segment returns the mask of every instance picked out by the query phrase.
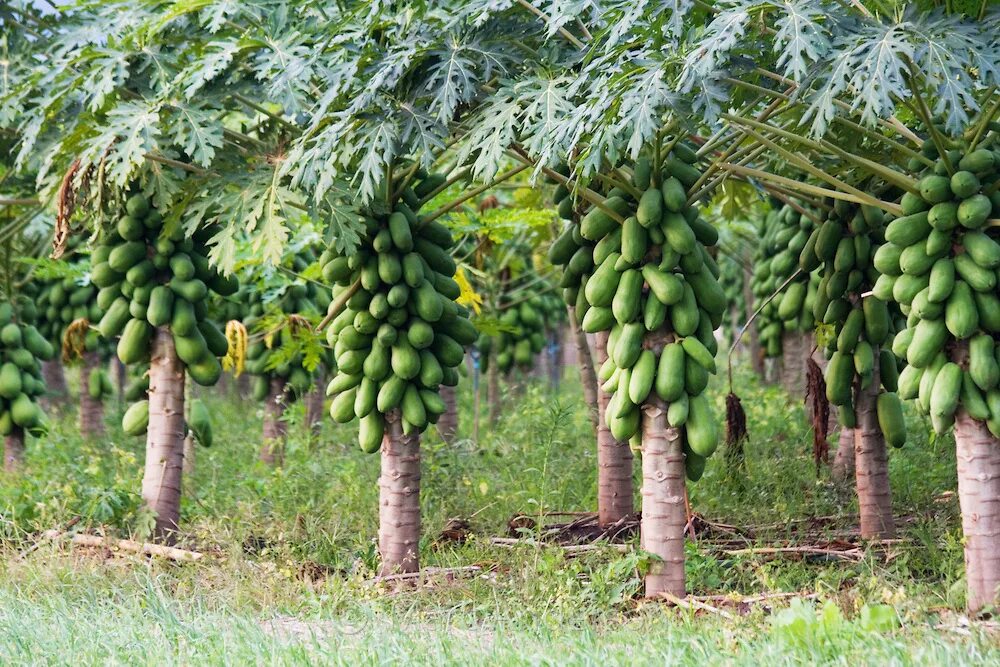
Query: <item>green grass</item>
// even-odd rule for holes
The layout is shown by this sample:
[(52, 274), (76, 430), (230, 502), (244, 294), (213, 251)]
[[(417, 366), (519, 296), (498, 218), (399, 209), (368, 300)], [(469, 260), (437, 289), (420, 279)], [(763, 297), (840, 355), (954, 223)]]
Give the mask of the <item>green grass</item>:
[[(479, 444), (463, 439), (448, 447), (431, 434), (423, 442), (423, 565), (433, 566), (479, 565), (478, 576), (397, 593), (364, 585), (376, 566), (377, 458), (360, 453), (350, 428), (325, 424), (318, 437), (306, 437), (300, 406), (290, 411), (290, 439), (284, 467), (274, 471), (257, 463), (261, 414), (231, 397), (211, 397), (217, 445), (198, 452), (193, 490), (183, 501), (184, 544), (209, 554), (197, 564), (181, 564), (44, 545), (22, 557), (39, 532), (82, 516), (82, 525), (140, 537), (147, 522), (138, 505), (143, 443), (122, 437), (109, 410), (110, 437), (102, 443), (85, 443), (76, 435), (72, 413), (57, 418), (49, 438), (31, 441), (23, 475), (0, 480), (0, 663), (89, 664), (387, 663), (492, 664), (815, 664), (997, 664), (1000, 650), (983, 627), (954, 631), (962, 604), (962, 554), (955, 488), (953, 445), (948, 439), (930, 440), (926, 425), (913, 418), (909, 445), (890, 456), (896, 515), (906, 519), (890, 560), (873, 551), (858, 563), (723, 555), (709, 537), (689, 544), (688, 575), (691, 593), (744, 595), (781, 591), (815, 591), (816, 602), (776, 604), (773, 614), (759, 607), (732, 621), (637, 600), (644, 557), (605, 549), (570, 558), (557, 548), (499, 548), (488, 537), (506, 534), (508, 519), (516, 513), (594, 509), (596, 454), (576, 381), (567, 381), (555, 397), (536, 387), (505, 401), (505, 416), (497, 430), (485, 428)], [(833, 539), (854, 525), (852, 495), (830, 483), (826, 470), (817, 478), (811, 456), (811, 439), (800, 407), (780, 391), (738, 378), (751, 436), (743, 475), (728, 475), (721, 455), (712, 460), (702, 481), (690, 487), (693, 509), (713, 521), (756, 528), (757, 542)], [(436, 537), (451, 517), (470, 518), (474, 533), (466, 544), (436, 544)], [(838, 515), (820, 534), (797, 536), (793, 519)], [(471, 400), (463, 394), (461, 436), (471, 432)], [(713, 392), (721, 415), (723, 389)]]

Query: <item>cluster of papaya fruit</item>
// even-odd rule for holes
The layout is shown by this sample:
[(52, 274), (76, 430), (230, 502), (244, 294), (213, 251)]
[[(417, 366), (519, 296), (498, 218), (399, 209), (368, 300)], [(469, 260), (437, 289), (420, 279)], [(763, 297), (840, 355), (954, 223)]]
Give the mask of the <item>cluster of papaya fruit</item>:
[(824, 352), (829, 360), (825, 375), (827, 400), (839, 407), (840, 423), (849, 429), (857, 426), (856, 404), (859, 392), (868, 390), (876, 380), (881, 385), (875, 404), (878, 423), (887, 443), (899, 448), (905, 443), (906, 431), (900, 398), (897, 394), (898, 366), (889, 344), (896, 327), (887, 302), (869, 293), (880, 275), (874, 260), (883, 244), (885, 217), (880, 209), (855, 205), (839, 200), (830, 205), (826, 219), (811, 234), (798, 259), (803, 270), (811, 272), (819, 270), (822, 276), (813, 300), (811, 317), (834, 328)]
[(487, 368), (489, 363), (494, 359), (500, 372), (508, 372), (515, 366), (526, 371), (533, 366), (536, 355), (542, 352), (548, 343), (548, 332), (565, 320), (565, 304), (553, 292), (545, 292), (508, 305), (502, 309), (499, 319), (502, 329), (495, 337), (482, 335), (477, 345), (481, 354), (483, 368)]
[(162, 215), (139, 193), (128, 198), (125, 207), (126, 212), (112, 229), (103, 230), (92, 256), (91, 278), (98, 291), (95, 302), (105, 312), (96, 328), (109, 341), (120, 335), (117, 347), (118, 358), (126, 365), (148, 362), (151, 351), (151, 341), (155, 328), (169, 326), (177, 354), (193, 380), (204, 386), (214, 385), (223, 371), (219, 359), (229, 350), (227, 338), (208, 317), (208, 296), (210, 291), (224, 296), (234, 294), (239, 287), (235, 277), (225, 277), (210, 266), (204, 246), (215, 230), (202, 230), (191, 238), (185, 237), (182, 229), (164, 230)]
[(406, 187), (390, 213), (369, 212), (365, 218), (366, 230), (359, 248), (347, 257), (329, 247), (320, 258), (324, 279), (337, 285), (333, 297), (338, 300), (349, 294), (345, 308), (331, 322), (325, 335), (334, 352), (339, 373), (329, 383), (327, 393), (334, 396), (329, 413), (338, 424), (360, 418), (359, 443), (364, 452), (378, 451), (386, 428), (385, 414), (399, 407), (404, 434), (420, 433), (446, 410), (439, 392), (440, 385), (456, 386), (460, 378), (457, 369), (464, 359), (464, 346), (473, 344), (479, 337), (466, 309), (455, 302), (461, 290), (453, 278), (457, 267), (449, 253), (454, 241), (449, 230), (434, 220), (423, 220), (417, 215), (423, 198), (430, 196), (445, 180), (442, 175), (424, 175), (413, 188)]
[(16, 427), (32, 433), (43, 427), (43, 413), (35, 400), (45, 392), (45, 384), (42, 377), (40, 362), (52, 359), (56, 350), (41, 334), (34, 325), (15, 317), (15, 312), (10, 302), (1, 302), (0, 307), (0, 436), (10, 435)]
[[(791, 206), (772, 200), (773, 208), (766, 214), (761, 231), (761, 238), (755, 252), (751, 288), (758, 307), (791, 277), (799, 267), (799, 257), (817, 227), (811, 214), (804, 214)], [(783, 333), (810, 331), (814, 327), (813, 306), (818, 287), (818, 279), (810, 272), (804, 272), (762, 308), (758, 317), (759, 342), (767, 357), (781, 357)]]
[[(38, 292), (35, 300), (38, 308), (38, 316), (37, 327), (44, 337), (59, 348), (64, 331), (73, 321), (82, 319), (97, 323), (103, 314), (96, 302), (97, 289), (90, 280), (82, 279), (76, 274), (80, 271), (70, 270), (71, 275), (37, 280)], [(68, 238), (63, 261), (69, 266), (85, 272), (89, 269), (89, 256), (81, 251), (81, 236), (73, 235)]]
[[(246, 329), (261, 336), (247, 347), (246, 371), (253, 375), (251, 390), (254, 400), (263, 400), (268, 396), (272, 377), (282, 378), (290, 398), (295, 399), (311, 391), (318, 367), (308, 368), (304, 365), (305, 356), (301, 337), (313, 338), (311, 320), (317, 320), (327, 309), (331, 300), (330, 291), (310, 281), (300, 280), (266, 292), (256, 291), (247, 294), (248, 314), (243, 321)], [(293, 258), (291, 269), (298, 274), (302, 274), (317, 260), (310, 250), (305, 249)], [(332, 350), (324, 345), (320, 353), (322, 365), (331, 369), (335, 367)], [(278, 331), (267, 331), (269, 325), (278, 327)]]
[(920, 173), (918, 192), (905, 192), (900, 202), (901, 216), (889, 223), (885, 231), (886, 244), (880, 248), (875, 260), (883, 275), (872, 289), (879, 298), (896, 300), (907, 317), (906, 326), (896, 337), (892, 349), (909, 363), (899, 377), (899, 394), (905, 399), (916, 398), (919, 410), (929, 415), (936, 430), (942, 433), (952, 425), (957, 408), (964, 407), (973, 418), (986, 422), (993, 433), (1000, 438), (1000, 370), (996, 337), (1000, 332), (1000, 298), (997, 286), (1000, 279), (1000, 245), (995, 238), (997, 227), (987, 222), (1000, 216), (1000, 194), (993, 185), (1000, 177), (1000, 150), (988, 148), (999, 136), (991, 134), (973, 150), (956, 142), (943, 156), (929, 140), (921, 150), (935, 164)]
[(718, 446), (718, 426), (705, 394), (710, 374), (716, 373), (714, 330), (720, 325), (727, 302), (718, 280), (719, 268), (708, 248), (719, 242), (716, 230), (699, 216), (698, 209), (688, 204), (688, 191), (699, 179), (694, 150), (678, 142), (658, 167), (646, 156), (635, 162), (630, 188), (612, 188), (601, 206), (594, 205), (577, 223), (573, 208), (562, 204), (570, 194), (563, 188), (558, 193), (560, 214), (569, 214), (573, 220), (549, 250), (554, 265), (565, 266), (570, 277), (564, 279), (565, 298), (576, 305), (576, 316), (587, 333), (608, 331), (608, 359), (597, 372), (604, 391), (611, 395), (606, 415), (613, 437), (637, 447), (641, 444), (640, 407), (653, 393), (667, 404), (667, 425), (683, 430), (687, 476), (694, 481), (701, 477), (706, 460)]

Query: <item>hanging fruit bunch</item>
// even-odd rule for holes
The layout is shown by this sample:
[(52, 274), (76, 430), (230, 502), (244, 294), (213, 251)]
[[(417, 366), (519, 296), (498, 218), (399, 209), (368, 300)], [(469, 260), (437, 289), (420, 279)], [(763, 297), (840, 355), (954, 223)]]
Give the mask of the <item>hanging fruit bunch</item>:
[[(615, 439), (640, 446), (640, 407), (653, 393), (667, 405), (667, 425), (683, 430), (687, 476), (697, 481), (718, 442), (718, 427), (705, 393), (710, 375), (716, 373), (714, 329), (720, 325), (727, 302), (718, 280), (719, 268), (708, 249), (719, 241), (717, 231), (700, 217), (698, 209), (687, 203), (687, 192), (699, 179), (694, 150), (678, 142), (657, 170), (647, 157), (636, 162), (630, 189), (611, 188), (601, 206), (593, 206), (580, 221), (578, 229), (570, 228), (554, 244), (552, 258), (580, 277), (576, 315), (586, 332), (609, 331), (608, 359), (597, 372), (603, 389), (611, 395), (606, 418)], [(589, 262), (577, 255), (592, 248)]]
[(39, 288), (37, 303), (39, 313), (38, 328), (42, 335), (58, 349), (62, 344), (63, 334), (74, 321), (85, 320), (95, 323), (100, 320), (103, 312), (100, 304), (96, 303), (97, 289), (86, 275), (90, 268), (89, 256), (81, 252), (81, 241), (79, 235), (69, 236), (64, 257), (65, 267), (70, 275), (37, 280)]
[(331, 247), (321, 257), (323, 279), (337, 285), (333, 295), (337, 302), (346, 299), (345, 307), (329, 324), (326, 336), (334, 351), (338, 374), (330, 381), (327, 392), (334, 397), (329, 413), (338, 424), (360, 418), (359, 443), (364, 452), (378, 451), (386, 428), (385, 415), (399, 407), (404, 434), (418, 433), (437, 420), (446, 408), (439, 394), (439, 385), (456, 386), (459, 380), (458, 368), (464, 357), (464, 347), (476, 342), (478, 335), (466, 309), (455, 302), (461, 290), (453, 278), (457, 267), (449, 253), (454, 242), (450, 231), (438, 222), (419, 217), (420, 201), (446, 181), (442, 175), (425, 175), (413, 188), (405, 187), (399, 200), (392, 202), (391, 213), (365, 211), (366, 233), (358, 250), (349, 256), (340, 255)]
[(565, 318), (565, 304), (550, 291), (539, 294), (545, 287), (536, 285), (532, 290), (535, 294), (501, 307), (499, 319), (502, 329), (495, 338), (483, 336), (478, 344), (485, 368), (494, 358), (500, 371), (507, 372), (516, 366), (523, 371), (531, 370), (535, 363), (536, 356), (546, 349), (550, 334)]
[[(812, 305), (812, 316), (818, 321), (833, 327), (833, 333), (824, 351), (829, 361), (825, 374), (827, 397), (830, 403), (839, 407), (841, 424), (848, 428), (858, 427), (858, 404), (870, 395), (876, 404), (863, 406), (865, 411), (875, 408), (879, 427), (886, 441), (896, 448), (905, 444), (906, 430), (900, 398), (896, 393), (899, 373), (896, 358), (890, 347), (895, 325), (885, 298), (871, 292), (879, 277), (883, 262), (892, 252), (892, 246), (884, 243), (884, 216), (881, 210), (866, 206), (855, 206), (839, 200), (829, 206), (829, 212), (822, 225), (814, 230), (800, 256), (801, 267), (806, 271), (820, 270), (821, 277)], [(877, 383), (877, 399), (867, 390)]]
[(56, 350), (30, 322), (28, 316), (34, 314), (35, 310), (31, 304), (32, 295), (22, 294), (18, 300), (18, 307), (16, 311), (8, 301), (0, 302), (0, 436), (8, 436), (18, 429), (37, 435), (43, 429), (44, 415), (36, 400), (45, 392), (40, 362), (52, 359)]
[[(768, 212), (763, 221), (761, 238), (754, 256), (754, 268), (752, 280), (752, 291), (758, 308), (799, 269), (799, 257), (817, 226), (811, 216), (801, 213), (787, 203)], [(784, 333), (809, 331), (814, 327), (813, 304), (818, 286), (818, 278), (810, 272), (805, 272), (785, 287), (783, 291), (761, 308), (758, 326), (761, 345), (767, 357), (778, 357), (782, 355)]]
[[(214, 385), (223, 371), (218, 357), (226, 355), (228, 344), (226, 337), (208, 317), (208, 298), (211, 291), (224, 296), (234, 294), (239, 287), (235, 278), (222, 275), (209, 265), (206, 245), (214, 230), (203, 230), (191, 237), (185, 237), (182, 229), (164, 230), (162, 216), (142, 194), (134, 194), (126, 201), (124, 214), (113, 229), (104, 229), (92, 254), (91, 280), (98, 289), (97, 301), (107, 306), (97, 328), (104, 338), (111, 340), (118, 336), (117, 355), (125, 365), (149, 363), (152, 337), (156, 327), (169, 327), (177, 355), (194, 381), (203, 386)], [(129, 408), (122, 421), (126, 433), (141, 434), (148, 423), (148, 403), (141, 401)]]
[[(314, 339), (313, 330), (330, 304), (330, 292), (312, 281), (300, 280), (293, 282), (283, 279), (280, 287), (274, 290), (256, 290), (247, 294), (248, 314), (244, 321), (247, 330), (253, 333), (256, 340), (248, 346), (246, 369), (253, 377), (251, 387), (254, 400), (264, 400), (268, 395), (273, 377), (283, 380), (288, 396), (293, 399), (301, 398), (313, 388), (316, 374), (323, 367), (332, 370), (335, 366), (332, 350)], [(294, 257), (291, 269), (300, 276), (316, 261), (312, 253), (307, 248)], [(283, 278), (284, 274), (275, 274), (274, 278)]]
[[(896, 300), (907, 317), (906, 328), (897, 335), (893, 350), (908, 362), (898, 381), (901, 398), (916, 398), (919, 411), (930, 416), (935, 430), (940, 433), (950, 428), (960, 405), (975, 419), (986, 423), (993, 435), (1000, 438), (1000, 346), (996, 343), (1000, 328), (1000, 298), (997, 285), (1000, 278), (1000, 249), (997, 226), (989, 221), (1000, 217), (1000, 194), (995, 185), (1000, 177), (1000, 152), (997, 148), (997, 133), (988, 134), (974, 150), (963, 141), (954, 141), (943, 156), (931, 141), (925, 142), (921, 152), (936, 163), (919, 173), (919, 192), (906, 192), (900, 202), (902, 216), (890, 222), (885, 231), (886, 244), (880, 252), (879, 263), (884, 275), (876, 286), (876, 293)], [(917, 160), (910, 168), (922, 165)]]

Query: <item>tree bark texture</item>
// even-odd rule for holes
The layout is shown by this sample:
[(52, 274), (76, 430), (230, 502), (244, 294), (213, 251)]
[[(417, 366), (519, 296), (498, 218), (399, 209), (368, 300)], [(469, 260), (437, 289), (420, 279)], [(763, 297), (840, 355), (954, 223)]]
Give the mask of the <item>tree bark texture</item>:
[(6, 472), (11, 473), (17, 472), (23, 465), (25, 446), (25, 432), (21, 427), (14, 426), (12, 432), (4, 438), (4, 468)]
[(568, 306), (568, 314), (577, 350), (578, 363), (580, 371), (584, 397), (595, 432), (598, 427), (598, 414), (599, 410), (598, 399), (598, 383), (589, 343), (586, 335), (578, 325), (576, 320), (575, 307)]
[(553, 391), (558, 391), (562, 374), (563, 359), (562, 348), (563, 329), (559, 327), (551, 331), (549, 356), (550, 358), (550, 371), (548, 379), (550, 387)]
[[(858, 388), (854, 404), (858, 426), (854, 429), (855, 445), (855, 474), (862, 538), (892, 538), (895, 534), (888, 469), (886, 444), (878, 423), (876, 405), (880, 382), (878, 367), (873, 370), (871, 382), (867, 389)], [(878, 350), (874, 349), (875, 358), (878, 359)]]
[(260, 460), (269, 465), (278, 465), (283, 461), (284, 444), (287, 433), (287, 424), (282, 418), (286, 409), (287, 387), (284, 379), (273, 375), (270, 379), (269, 390), (265, 405), (265, 411), (262, 432), (262, 442), (260, 454)]
[(420, 446), (418, 434), (403, 435), (400, 412), (397, 408), (386, 415), (386, 426), (381, 448), (381, 470), (379, 480), (379, 550), (381, 557), (381, 575), (414, 572), (419, 570), (419, 543), (421, 526), (420, 507)]
[(65, 375), (64, 368), (58, 354), (56, 359), (42, 362), (42, 366), (43, 380), (46, 386), (46, 392), (42, 399), (42, 404), (47, 411), (51, 411), (60, 409), (62, 405), (62, 401), (68, 394), (68, 390)]
[(320, 429), (325, 412), (324, 409), (326, 377), (324, 373), (318, 373), (315, 382), (313, 390), (308, 393), (305, 399), (306, 407), (306, 422), (309, 429), (315, 431)]
[(855, 440), (854, 429), (843, 427), (840, 431), (836, 450), (832, 466), (832, 477), (835, 482), (842, 483), (855, 478)]
[(667, 405), (653, 394), (642, 407), (642, 465), (643, 479), (642, 490), (641, 543), (644, 550), (659, 557), (659, 561), (653, 562), (645, 578), (645, 597), (654, 597), (663, 591), (681, 597), (685, 596), (685, 576), (684, 533), (686, 521), (685, 504), (685, 471), (682, 433), (679, 429), (668, 426), (666, 419)]
[(783, 333), (782, 342), (782, 352), (781, 383), (785, 390), (794, 398), (804, 397), (806, 384), (806, 369), (805, 360), (809, 354), (808, 343), (809, 334), (796, 331)]
[(103, 364), (97, 352), (85, 352), (82, 357), (82, 363), (80, 367), (80, 403), (79, 426), (82, 435), (89, 439), (99, 438), (105, 436), (104, 413), (103, 400), (91, 398), (89, 391), (89, 379), (92, 372), (102, 370)]
[(499, 370), (495, 355), (490, 361), (487, 373), (487, 395), (489, 424), (494, 427), (498, 422), (500, 414), (500, 401)]
[[(598, 475), (598, 511), (599, 525), (603, 527), (613, 524), (634, 512), (633, 471), (633, 454), (627, 442), (618, 442), (613, 437), (606, 419), (606, 410), (611, 397), (597, 386), (598, 414), (597, 441)], [(607, 348), (608, 332), (599, 332), (596, 337), (595, 353), (598, 366), (604, 363), (608, 357)]]
[(170, 544), (175, 541), (178, 527), (182, 489), (184, 442), (184, 405), (185, 367), (177, 356), (172, 336), (166, 327), (158, 327), (155, 333), (149, 376), (149, 420), (142, 490), (144, 505), (155, 514), (153, 539)]
[(958, 488), (965, 544), (964, 548), (967, 590), (967, 608), (973, 614), (986, 607), (1000, 604), (1000, 500), (1000, 441), (991, 434), (985, 423), (972, 418), (961, 406), (956, 415), (955, 430)]
[(440, 416), (437, 423), (437, 429), (443, 440), (450, 443), (454, 438), (458, 429), (458, 417), (456, 391), (454, 387), (441, 385), (440, 390), (440, 395), (445, 405), (445, 411)]

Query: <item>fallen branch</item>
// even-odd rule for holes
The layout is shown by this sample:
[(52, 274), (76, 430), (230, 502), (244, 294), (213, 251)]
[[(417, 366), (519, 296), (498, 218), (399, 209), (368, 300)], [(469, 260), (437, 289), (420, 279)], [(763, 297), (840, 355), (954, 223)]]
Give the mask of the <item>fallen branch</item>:
[(723, 550), (722, 553), (732, 556), (747, 555), (774, 555), (787, 554), (824, 555), (851, 561), (861, 560), (862, 556), (861, 550), (856, 548), (845, 550), (828, 549), (817, 547), (760, 547), (732, 550)]
[(736, 620), (732, 614), (707, 604), (695, 598), (689, 598), (683, 599), (666, 592), (662, 592), (658, 595), (676, 606), (689, 610), (700, 609), (718, 615), (729, 620)]
[(737, 604), (751, 604), (776, 599), (787, 599), (791, 598), (804, 599), (813, 599), (819, 597), (819, 593), (814, 592), (810, 593), (798, 592), (775, 592), (746, 597), (735, 597), (731, 595), (719, 595), (689, 596), (688, 600), (707, 602), (711, 601), (718, 602), (729, 602)]
[(492, 537), (489, 542), (494, 545), (509, 548), (514, 548), (519, 546), (544, 547), (552, 547), (561, 549), (567, 553), (578, 553), (596, 551), (608, 548), (616, 550), (623, 553), (629, 551), (629, 545), (619, 544), (605, 544), (563, 545), (553, 543), (511, 538)]
[[(152, 556), (158, 556), (177, 561), (196, 561), (202, 558), (204, 554), (179, 548), (149, 543), (143, 543), (125, 539), (115, 540), (109, 540), (96, 535), (82, 534), (74, 534), (70, 541), (75, 545), (89, 547), (103, 547), (122, 550)], [(42, 534), (45, 539), (55, 540), (65, 536), (64, 531), (50, 530)]]
[(428, 567), (416, 572), (393, 574), (374, 577), (363, 582), (363, 585), (370, 586), (388, 582), (404, 581), (414, 579), (428, 577), (426, 578), (445, 576), (450, 577), (457, 574), (471, 574), (482, 571), (482, 567), (478, 566), (460, 566), (462, 567), (442, 568)]

